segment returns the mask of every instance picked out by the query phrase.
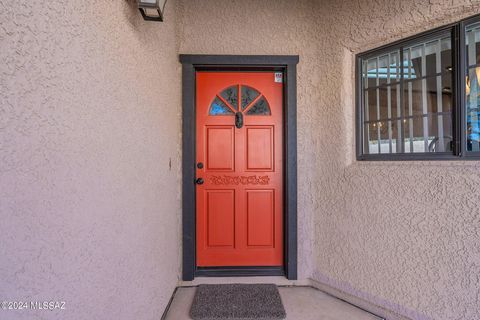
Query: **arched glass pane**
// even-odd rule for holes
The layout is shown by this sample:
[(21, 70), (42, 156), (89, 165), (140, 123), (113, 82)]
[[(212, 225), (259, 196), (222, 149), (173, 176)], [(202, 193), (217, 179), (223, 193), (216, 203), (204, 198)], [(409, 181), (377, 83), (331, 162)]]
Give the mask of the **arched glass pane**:
[(209, 114), (210, 115), (216, 116), (217, 115), (232, 115), (234, 114), (232, 110), (222, 101), (217, 97), (216, 97), (214, 101), (212, 103), (210, 107)]
[(221, 97), (223, 97), (231, 106), (233, 108), (236, 110), (238, 110), (238, 86), (236, 85), (228, 88), (221, 92)]
[(249, 115), (271, 115), (270, 107), (269, 107), (268, 103), (264, 97), (263, 96), (250, 108), (249, 108), (246, 114)]
[(242, 111), (246, 109), (250, 104), (251, 103), (259, 96), (259, 92), (256, 90), (250, 87), (246, 86), (242, 86), (241, 89), (241, 99)]

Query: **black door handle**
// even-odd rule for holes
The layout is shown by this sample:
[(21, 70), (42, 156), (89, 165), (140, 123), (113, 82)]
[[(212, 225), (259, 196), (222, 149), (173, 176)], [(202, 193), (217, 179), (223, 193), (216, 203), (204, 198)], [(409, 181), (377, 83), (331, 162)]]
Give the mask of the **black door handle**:
[(202, 178), (197, 178), (195, 182), (195, 183), (200, 185), (204, 184), (204, 179)]

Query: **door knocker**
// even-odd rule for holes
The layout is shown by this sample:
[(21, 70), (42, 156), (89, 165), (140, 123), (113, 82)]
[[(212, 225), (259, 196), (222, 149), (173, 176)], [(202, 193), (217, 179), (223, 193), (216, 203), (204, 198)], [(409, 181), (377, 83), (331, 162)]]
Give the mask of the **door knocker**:
[(237, 112), (235, 115), (235, 124), (238, 129), (242, 128), (243, 126), (243, 114), (241, 112)]

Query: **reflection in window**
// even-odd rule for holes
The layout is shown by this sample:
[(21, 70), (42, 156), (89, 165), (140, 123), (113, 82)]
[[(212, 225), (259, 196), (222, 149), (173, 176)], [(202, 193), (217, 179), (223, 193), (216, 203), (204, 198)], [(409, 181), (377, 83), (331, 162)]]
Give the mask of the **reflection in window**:
[(243, 114), (256, 116), (261, 115), (271, 115), (271, 109), (265, 97), (257, 90), (248, 86), (241, 85), (236, 85), (228, 88), (219, 93), (215, 98), (210, 107), (209, 111), (209, 115), (215, 116), (224, 115), (234, 115), (238, 107), (239, 95), (238, 96), (240, 86), (240, 92), (241, 110)]
[(405, 78), (410, 79), (423, 78), (421, 77), (431, 76), (446, 71), (452, 71), (452, 65), (453, 63), (451, 51), (451, 41), (450, 37), (445, 37), (445, 38), (432, 41), (404, 49), (403, 56), (403, 62), (405, 74)]
[(366, 63), (366, 76), (364, 75), (366, 79), (365, 84), (366, 87), (371, 88), (388, 83), (392, 83), (400, 81), (400, 74), (401, 72), (399, 62), (399, 51), (371, 59)]
[(238, 86), (234, 85), (236, 86), (232, 86), (222, 91), (220, 94), (230, 105), (234, 110), (238, 110)]
[(210, 106), (209, 115), (217, 116), (215, 115), (233, 115), (234, 113), (222, 100), (217, 97), (216, 97)]
[(452, 41), (449, 34), (444, 35), (424, 42), (418, 42), (406, 47), (400, 47), (396, 50), (374, 56), (362, 61), (363, 109), (363, 117), (364, 154), (373, 154), (453, 152), (452, 121), (453, 92), (452, 75), (453, 68), (452, 51)]
[(256, 90), (250, 87), (246, 86), (242, 86), (241, 89), (241, 99), (242, 111), (246, 109), (259, 95), (260, 93)]
[(269, 105), (265, 98), (262, 96), (261, 98), (257, 100), (253, 106), (249, 108), (246, 114), (249, 115), (269, 115), (271, 114)]
[(479, 84), (480, 76), (480, 23), (475, 24), (467, 27), (466, 33), (467, 57), (466, 98), (466, 110), (467, 150), (476, 152), (480, 152), (480, 88)]

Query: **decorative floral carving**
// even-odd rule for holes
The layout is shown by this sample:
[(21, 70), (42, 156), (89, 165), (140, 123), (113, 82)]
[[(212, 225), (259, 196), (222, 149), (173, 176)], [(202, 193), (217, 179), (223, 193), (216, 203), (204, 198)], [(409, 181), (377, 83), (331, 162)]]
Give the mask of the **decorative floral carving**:
[(221, 176), (210, 176), (210, 182), (215, 185), (241, 185), (239, 184), (246, 185), (268, 185), (270, 180), (269, 176), (258, 176), (254, 175), (250, 176), (230, 176), (225, 175)]

